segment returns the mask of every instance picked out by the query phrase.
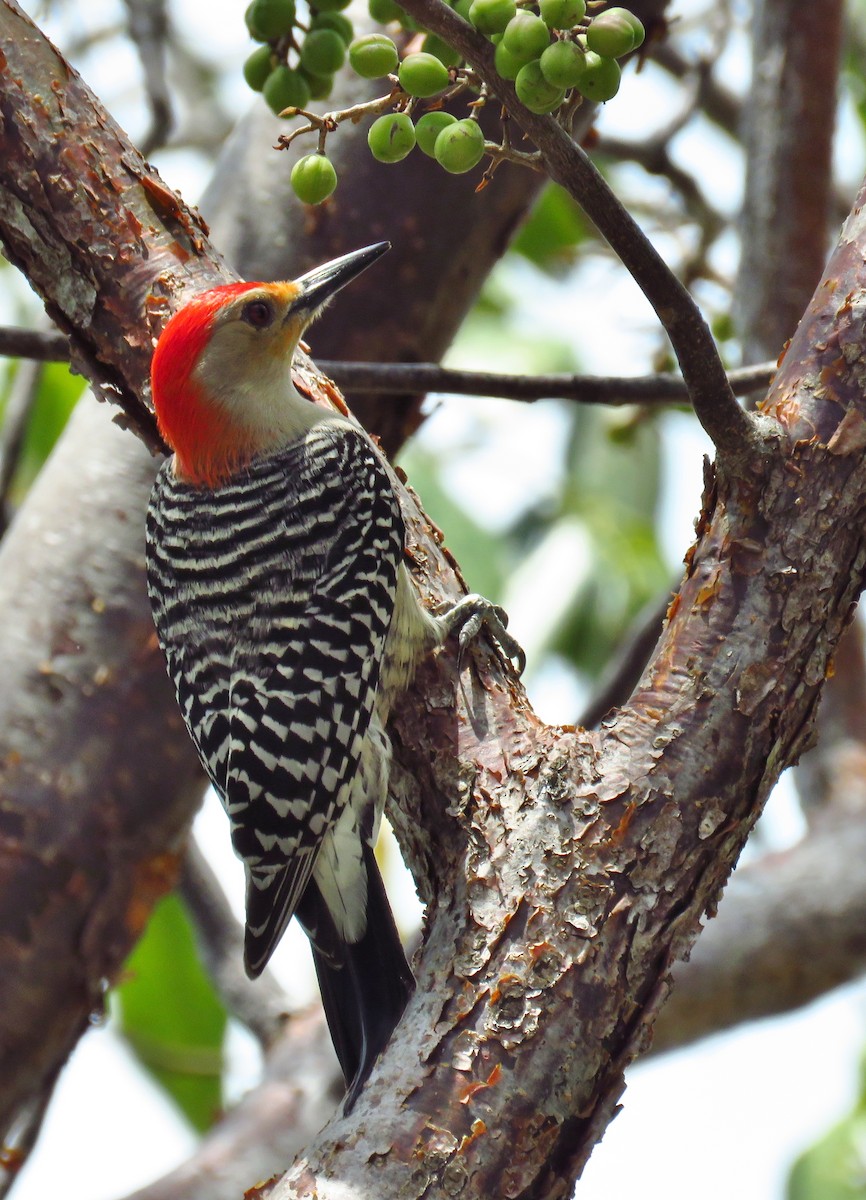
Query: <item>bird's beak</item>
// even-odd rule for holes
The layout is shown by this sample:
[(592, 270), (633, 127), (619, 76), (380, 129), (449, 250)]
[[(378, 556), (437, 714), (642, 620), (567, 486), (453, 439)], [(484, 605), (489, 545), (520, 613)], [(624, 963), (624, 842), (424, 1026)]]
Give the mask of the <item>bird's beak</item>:
[(300, 292), (286, 316), (297, 316), (299, 311), (312, 316), (341, 289), (359, 275), (392, 247), (388, 241), (382, 241), (330, 261), (316, 268), (294, 281)]

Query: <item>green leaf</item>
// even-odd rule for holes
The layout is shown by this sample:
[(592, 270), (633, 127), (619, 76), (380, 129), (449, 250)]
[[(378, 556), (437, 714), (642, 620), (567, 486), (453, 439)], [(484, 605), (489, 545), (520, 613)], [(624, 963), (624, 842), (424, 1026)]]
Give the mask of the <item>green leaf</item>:
[(786, 1191), (786, 1200), (866, 1200), (866, 1057), (860, 1064), (860, 1095), (851, 1112), (801, 1155), (794, 1164), (789, 1175)]
[[(85, 381), (79, 376), (74, 376), (65, 363), (46, 363), (42, 369), (42, 374), (34, 406), (30, 416), (12, 489), (13, 502), (20, 502), (62, 432), (73, 409), (86, 387)], [(14, 385), (15, 372), (10, 371), (7, 376), (7, 385), (0, 399), (0, 422), (4, 411), (9, 392)]]
[(866, 134), (866, 41), (861, 33), (866, 19), (866, 4), (861, 0), (850, 0), (849, 27), (852, 35), (844, 41), (840, 79), (843, 90), (847, 92), (860, 123), (862, 135)]
[(792, 1168), (787, 1185), (787, 1200), (864, 1200), (866, 1194), (866, 1114), (859, 1110), (840, 1123), (800, 1157)]
[(558, 184), (549, 184), (542, 192), (529, 217), (510, 247), (539, 267), (552, 274), (558, 274), (571, 265), (581, 244), (588, 238), (587, 224), (576, 202)]
[(588, 408), (574, 408), (566, 459), (566, 481), (554, 510), (543, 504), (529, 513), (518, 535), (526, 554), (560, 525), (583, 530), (590, 568), (572, 594), (565, 596), (560, 581), (555, 583), (560, 601), (566, 601), (556, 627), (551, 630), (548, 649), (594, 678), (601, 671), (630, 628), (637, 614), (670, 584), (655, 530), (654, 518), (659, 486), (659, 434), (653, 422), (637, 424), (628, 443), (611, 436), (618, 415)]
[(228, 1016), (198, 958), (193, 931), (181, 900), (174, 894), (165, 897), (155, 908), (146, 931), (128, 959), (121, 980), (112, 995), (112, 1006), (123, 1034), (141, 1063), (174, 1101), (196, 1129), (203, 1132), (216, 1120), (222, 1108), (223, 1045)]

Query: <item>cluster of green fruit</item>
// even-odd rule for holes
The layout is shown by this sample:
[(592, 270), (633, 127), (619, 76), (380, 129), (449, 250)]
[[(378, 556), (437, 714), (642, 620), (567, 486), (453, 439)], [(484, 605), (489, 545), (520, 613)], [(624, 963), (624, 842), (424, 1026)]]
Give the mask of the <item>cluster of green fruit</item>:
[(261, 43), (247, 58), (243, 69), (246, 82), (255, 91), (261, 92), (270, 107), (277, 115), (288, 107), (304, 108), (311, 99), (325, 99), (330, 93), (336, 72), (345, 64), (347, 43), (354, 37), (353, 25), (341, 11), (350, 0), (314, 0), (310, 5), (308, 25), (298, 24), (295, 0), (253, 0), (246, 9), (245, 20), (251, 37)]
[[(484, 154), (485, 138), (477, 121), (471, 117), (460, 120), (440, 108), (423, 114), (415, 122), (406, 110), (390, 112), (375, 119), (368, 130), (368, 144), (373, 157), (383, 163), (396, 163), (405, 158), (417, 145), (422, 152), (435, 159), (447, 171), (455, 174), (467, 172), (479, 163)], [(428, 99), (444, 91), (452, 81), (448, 69), (439, 58), (426, 51), (409, 54), (398, 64), (398, 53), (394, 42), (385, 35), (371, 34), (354, 40), (348, 47), (349, 61), (354, 70), (364, 78), (378, 78), (391, 74), (397, 67), (397, 77), (404, 94), (414, 99)], [(291, 175), (292, 187), (299, 199), (308, 204), (319, 204), (333, 192), (337, 179), (333, 165), (323, 153), (313, 153), (300, 158), (294, 165)]]
[(645, 32), (641, 21), (626, 9), (617, 7), (604, 10), (587, 22), (587, 0), (539, 0), (537, 13), (528, 8), (518, 8), (513, 0), (469, 0), (468, 19), (477, 29), (495, 41), (495, 66), (502, 77), (513, 81), (518, 97), (527, 108), (538, 114), (555, 112), (572, 89), (591, 101), (604, 102), (616, 96), (620, 83), (620, 68), (616, 60), (630, 53), (643, 43)]
[[(306, 27), (297, 20), (294, 0), (252, 0), (245, 16), (251, 36), (262, 43), (248, 58), (243, 72), (250, 87), (261, 92), (275, 114), (329, 96), (335, 74), (345, 63), (366, 80), (396, 76), (403, 94), (395, 98), (395, 110), (377, 118), (368, 131), (368, 144), (375, 159), (389, 164), (403, 160), (416, 145), (452, 174), (472, 170), (485, 155), (485, 138), (474, 115), (461, 120), (437, 108), (414, 120), (410, 112), (417, 101), (437, 98), (451, 86), (474, 87), (472, 73), (463, 68), (460, 53), (428, 32), (419, 49), (400, 60), (396, 43), (382, 32), (355, 38), (352, 24), (342, 11), (350, 0), (309, 0), (310, 19)], [(534, 113), (552, 113), (575, 94), (599, 102), (613, 98), (620, 85), (618, 60), (640, 46), (645, 36), (641, 22), (630, 11), (615, 6), (588, 17), (585, 0), (512, 0), (451, 0), (455, 11), (495, 44), (495, 64), (500, 76), (513, 81), (519, 100)], [(319, 151), (297, 160), (290, 177), (294, 191), (305, 204), (320, 204), (336, 188), (336, 171), (324, 153), (322, 136)], [(418, 27), (395, 0), (368, 0), (370, 15), (381, 24), (399, 23), (404, 29), (419, 32)]]

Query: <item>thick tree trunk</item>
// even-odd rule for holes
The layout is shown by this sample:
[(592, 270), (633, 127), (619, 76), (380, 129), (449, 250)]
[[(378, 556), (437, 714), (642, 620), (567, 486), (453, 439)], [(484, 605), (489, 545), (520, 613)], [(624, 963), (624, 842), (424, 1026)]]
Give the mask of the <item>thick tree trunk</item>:
[[(858, 364), (865, 337), (862, 275), (864, 191), (785, 361), (765, 411), (766, 457), (750, 481), (709, 477), (699, 536), (656, 654), (630, 704), (593, 735), (542, 729), (507, 686), (477, 681), (458, 720), (432, 684), (423, 710), (407, 704), (398, 724), (406, 750), (437, 717), (436, 746), (451, 745), (452, 755), (430, 753), (435, 779), (424, 782), (414, 827), (426, 831), (419, 853), (435, 857), (444, 887), (431, 922), (417, 997), (371, 1081), (370, 1100), (325, 1132), (271, 1195), (335, 1197), (346, 1186), (379, 1197), (446, 1195), (562, 1196), (615, 1110), (625, 1065), (644, 1045), (673, 960), (687, 950), (704, 911), (711, 910), (778, 773), (805, 748), (831, 655), (863, 584), (866, 421)], [(459, 796), (457, 813), (437, 810), (437, 795)]]

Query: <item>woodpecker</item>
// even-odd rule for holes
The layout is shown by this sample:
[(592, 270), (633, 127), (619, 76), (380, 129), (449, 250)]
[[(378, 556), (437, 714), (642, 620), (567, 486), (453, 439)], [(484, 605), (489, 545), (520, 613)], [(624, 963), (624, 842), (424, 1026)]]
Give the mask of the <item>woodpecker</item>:
[(232, 842), (246, 873), (245, 967), (251, 978), (260, 974), (294, 914), (309, 937), (328, 1023), (348, 1088), (345, 1108), (349, 1109), (408, 1002), (414, 986), (373, 853), (387, 791), (391, 748), (385, 728), (390, 708), (426, 652), (458, 628), (461, 650), (485, 623), (509, 656), (523, 655), (504, 627), (506, 615), (481, 597), (469, 596), (440, 616), (422, 607), (404, 562), (404, 527), (398, 502), (379, 452), (357, 424), (302, 397), (292, 382), (291, 362), (302, 333), (334, 295), (390, 248), (382, 242), (327, 263), (292, 282), (236, 282), (202, 292), (171, 317), (157, 342), (151, 369), (152, 398), (159, 428), (173, 454), (158, 471), (147, 515), (147, 581), (156, 629), (187, 728), (229, 818)]

